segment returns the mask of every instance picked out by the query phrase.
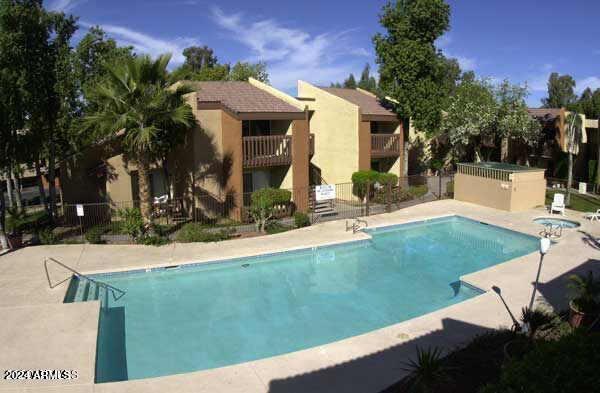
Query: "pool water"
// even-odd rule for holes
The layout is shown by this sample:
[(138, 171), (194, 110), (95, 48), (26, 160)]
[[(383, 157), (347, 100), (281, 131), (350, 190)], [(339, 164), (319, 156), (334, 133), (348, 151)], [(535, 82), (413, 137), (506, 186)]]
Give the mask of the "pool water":
[(550, 225), (559, 227), (564, 228), (570, 228), (568, 229), (576, 228), (580, 227), (580, 223), (573, 221), (565, 219), (551, 218), (547, 218), (543, 217), (541, 218), (537, 218), (533, 220), (534, 222), (539, 224), (542, 225)]
[(179, 268), (95, 276), (94, 278), (126, 291), (126, 295), (116, 300), (87, 280), (73, 280), (66, 301), (102, 300), (97, 349), (96, 382), (103, 382), (147, 378), (214, 368), (277, 355), (320, 345), (367, 332), (413, 318), (477, 296), (481, 292), (460, 282), (458, 277), (535, 251), (538, 246), (537, 238), (456, 216), (367, 231), (373, 238), (345, 244)]

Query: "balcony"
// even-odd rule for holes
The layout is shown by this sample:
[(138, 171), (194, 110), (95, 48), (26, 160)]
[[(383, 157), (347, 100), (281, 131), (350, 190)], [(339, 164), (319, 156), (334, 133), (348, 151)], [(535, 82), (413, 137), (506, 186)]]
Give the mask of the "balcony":
[[(268, 136), (243, 137), (243, 164), (245, 168), (253, 168), (275, 166), (292, 165), (292, 136), (288, 135), (270, 135)], [(314, 134), (309, 134), (309, 154), (314, 155)]]
[(400, 134), (371, 134), (371, 154), (372, 158), (396, 157), (400, 156)]

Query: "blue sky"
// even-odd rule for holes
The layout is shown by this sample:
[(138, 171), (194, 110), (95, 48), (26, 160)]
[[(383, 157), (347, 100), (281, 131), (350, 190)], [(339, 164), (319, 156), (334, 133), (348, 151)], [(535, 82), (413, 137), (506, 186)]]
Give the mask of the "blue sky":
[[(192, 45), (207, 45), (214, 49), (220, 61), (226, 62), (263, 60), (267, 62), (271, 84), (294, 94), (298, 78), (321, 85), (343, 80), (351, 72), (359, 74), (365, 63), (370, 62), (375, 68), (372, 36), (379, 31), (378, 15), (385, 0), (354, 1), (310, 0), (299, 2), (267, 0), (242, 1), (235, 0), (51, 0), (45, 2), (49, 8), (72, 13), (80, 17), (81, 36), (89, 26), (98, 24), (122, 44), (133, 45), (138, 51), (155, 55), (166, 52), (173, 52), (173, 65), (183, 62), (182, 49)], [(452, 10), (451, 29), (437, 44), (449, 56), (458, 58), (463, 69), (471, 69), (481, 76), (499, 80), (507, 78), (514, 83), (527, 83), (530, 90), (529, 105), (538, 106), (546, 91), (546, 82), (551, 72), (569, 73), (576, 79), (578, 92), (587, 87), (600, 88), (600, 42), (597, 38), (600, 34), (600, 2), (588, 0), (557, 1), (506, 0), (502, 1), (449, 0)]]

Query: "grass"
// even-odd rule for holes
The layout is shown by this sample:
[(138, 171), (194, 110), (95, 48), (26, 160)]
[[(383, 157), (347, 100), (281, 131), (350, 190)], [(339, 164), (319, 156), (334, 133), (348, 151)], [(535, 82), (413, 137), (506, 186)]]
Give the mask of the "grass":
[[(571, 202), (568, 208), (574, 210), (582, 212), (594, 212), (600, 209), (600, 199), (589, 195), (584, 195), (573, 193), (571, 195)], [(555, 193), (563, 193), (564, 195), (565, 190), (553, 191), (546, 191), (546, 204), (551, 205)]]

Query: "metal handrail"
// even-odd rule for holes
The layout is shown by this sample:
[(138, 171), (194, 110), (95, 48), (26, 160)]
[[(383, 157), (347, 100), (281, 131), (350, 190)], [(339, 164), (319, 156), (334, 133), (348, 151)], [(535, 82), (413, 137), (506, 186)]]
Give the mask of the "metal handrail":
[(51, 289), (52, 289), (70, 279), (70, 277), (62, 281), (53, 286), (51, 282), (49, 273), (48, 268), (48, 261), (52, 262), (68, 270), (74, 274), (78, 278), (82, 278), (87, 280), (95, 284), (100, 287), (104, 287), (113, 294), (113, 300), (117, 301), (124, 296), (126, 292), (109, 284), (93, 279), (90, 277), (81, 273), (57, 260), (51, 257), (49, 257), (44, 259), (44, 266), (48, 284)]

